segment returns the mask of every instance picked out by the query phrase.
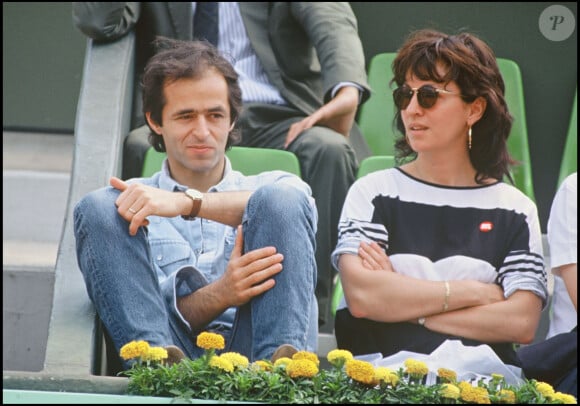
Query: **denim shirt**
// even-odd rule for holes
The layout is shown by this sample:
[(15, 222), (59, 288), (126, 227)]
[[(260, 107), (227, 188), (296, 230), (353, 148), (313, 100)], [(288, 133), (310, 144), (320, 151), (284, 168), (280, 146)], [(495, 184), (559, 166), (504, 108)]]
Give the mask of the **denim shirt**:
[[(224, 273), (235, 243), (237, 228), (210, 220), (199, 218), (187, 221), (180, 216), (170, 218), (155, 216), (148, 216), (149, 224), (147, 228), (151, 259), (157, 274), (162, 293), (170, 308), (191, 331), (191, 327), (177, 308), (177, 297), (185, 296), (208, 284), (217, 280)], [(296, 175), (281, 171), (272, 171), (250, 176), (246, 176), (232, 169), (230, 161), (226, 156), (224, 175), (221, 181), (216, 185), (211, 187), (207, 192), (242, 191), (253, 191), (264, 185), (276, 182), (283, 182), (303, 191), (310, 199), (313, 209), (315, 205), (309, 185)], [(161, 170), (149, 178), (136, 178), (129, 182), (138, 182), (165, 190), (182, 191), (188, 189), (171, 178), (166, 158)], [(235, 316), (236, 308), (229, 308), (206, 327), (209, 330), (219, 330), (231, 328)]]

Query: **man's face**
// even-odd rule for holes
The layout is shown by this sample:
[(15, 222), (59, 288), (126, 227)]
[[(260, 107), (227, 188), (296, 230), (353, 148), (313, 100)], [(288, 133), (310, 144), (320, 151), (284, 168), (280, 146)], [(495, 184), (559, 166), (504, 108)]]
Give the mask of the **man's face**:
[(225, 148), (232, 125), (230, 121), (230, 107), (228, 101), (228, 89), (227, 84), (223, 76), (215, 70), (209, 70), (204, 76), (194, 79), (181, 79), (165, 85), (164, 90), (166, 102), (162, 112), (162, 126), (153, 127), (163, 138), (165, 143), (169, 165), (172, 177), (180, 183), (187, 184), (187, 180), (193, 175), (220, 179), (223, 173)]

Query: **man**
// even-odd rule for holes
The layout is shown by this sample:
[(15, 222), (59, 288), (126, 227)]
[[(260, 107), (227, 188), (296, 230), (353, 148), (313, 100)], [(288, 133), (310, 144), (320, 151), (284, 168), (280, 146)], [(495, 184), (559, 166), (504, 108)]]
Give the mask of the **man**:
[(573, 172), (564, 179), (558, 188), (551, 205), (547, 228), (547, 234), (550, 250), (550, 260), (554, 282), (553, 292), (550, 313), (550, 324), (546, 339), (527, 346), (521, 347), (518, 351), (518, 355), (522, 363), (522, 368), (527, 378), (541, 381), (551, 384), (557, 391), (577, 396), (577, 286), (577, 212), (577, 172)]
[(271, 358), (277, 348), (317, 350), (317, 307), (314, 291), (316, 272), (314, 253), (317, 214), (308, 185), (296, 176), (278, 170), (248, 177), (233, 170), (225, 152), (237, 136), (235, 125), (241, 111), (241, 93), (236, 72), (214, 47), (205, 42), (160, 39), (156, 42), (160, 50), (147, 64), (143, 79), (143, 111), (151, 132), (150, 143), (168, 154), (162, 170), (151, 177), (124, 181), (112, 177), (111, 186), (89, 193), (75, 207), (74, 223), (78, 261), (89, 295), (117, 350), (132, 340), (145, 340), (152, 345), (166, 347), (172, 362), (186, 356), (193, 358), (204, 353), (194, 342), (201, 330), (221, 333), (226, 339), (226, 351), (237, 351), (252, 360)]
[[(286, 149), (296, 154), (300, 162), (302, 178), (310, 185), (319, 210), (316, 257), (318, 271), (317, 296), (319, 305), (321, 330), (332, 332), (333, 322), (330, 309), (334, 272), (329, 257), (336, 244), (338, 219), (348, 189), (355, 179), (359, 161), (371, 154), (354, 120), (358, 105), (369, 97), (363, 49), (358, 33), (356, 17), (347, 2), (219, 2), (219, 34), (217, 38), (218, 49), (232, 58), (235, 69), (240, 75), (244, 107), (239, 123), (243, 136), (239, 145), (282, 149)], [(142, 67), (153, 52), (150, 43), (156, 35), (192, 40), (196, 28), (195, 19), (198, 4), (186, 2), (79, 2), (73, 4), (73, 22), (84, 34), (98, 41), (112, 41), (135, 29), (137, 41), (137, 78), (142, 71)], [(127, 138), (124, 161), (123, 178), (138, 176), (142, 166), (143, 146), (148, 147), (146, 141), (147, 131), (136, 130)], [(133, 129), (144, 123), (134, 114)]]

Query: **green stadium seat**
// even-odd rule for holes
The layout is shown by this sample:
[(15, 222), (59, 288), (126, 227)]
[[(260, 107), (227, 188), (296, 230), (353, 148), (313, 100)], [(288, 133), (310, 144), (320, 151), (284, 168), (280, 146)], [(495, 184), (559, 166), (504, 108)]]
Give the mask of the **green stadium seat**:
[(576, 91), (573, 103), (573, 107), (571, 113), (569, 126), (565, 143), (561, 164), (558, 182), (558, 188), (564, 179), (569, 175), (577, 170), (577, 89)]
[[(234, 146), (225, 153), (231, 161), (233, 169), (240, 171), (246, 176), (258, 174), (265, 171), (272, 170), (282, 170), (301, 176), (299, 161), (295, 154), (289, 151), (273, 149), (248, 147)], [(162, 163), (166, 156), (165, 153), (158, 152), (151, 146), (146, 153), (143, 165), (142, 172), (142, 177), (148, 177), (160, 170)]]
[(396, 56), (396, 52), (388, 52), (375, 55), (369, 62), (368, 73), (368, 83), (372, 90), (370, 98), (361, 106), (357, 122), (373, 155), (394, 155), (394, 151), (395, 135), (397, 132), (394, 121), (396, 109), (394, 105), (390, 82), (393, 77), (392, 64)]
[(503, 58), (497, 58), (497, 62), (505, 83), (505, 96), (508, 107), (514, 119), (511, 131), (507, 141), (508, 145), (508, 149), (513, 158), (520, 162), (521, 164), (512, 168), (512, 174), (516, 187), (526, 194), (530, 198), (535, 201), (535, 197), (533, 184), (532, 167), (530, 155), (526, 119), (522, 76), (518, 65), (514, 61)]

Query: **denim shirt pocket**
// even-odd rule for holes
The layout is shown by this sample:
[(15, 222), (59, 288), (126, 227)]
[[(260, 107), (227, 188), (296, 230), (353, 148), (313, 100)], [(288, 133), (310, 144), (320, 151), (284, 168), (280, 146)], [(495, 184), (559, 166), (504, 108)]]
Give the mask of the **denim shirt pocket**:
[(178, 240), (158, 239), (150, 242), (153, 261), (157, 269), (161, 272), (163, 276), (167, 277), (173, 274), (185, 266), (195, 264), (195, 257), (189, 244), (182, 240)]

